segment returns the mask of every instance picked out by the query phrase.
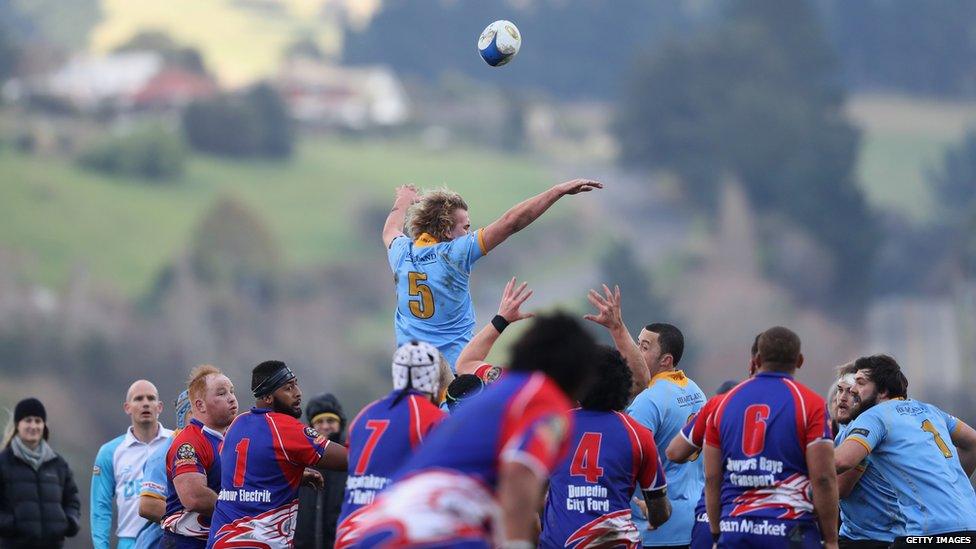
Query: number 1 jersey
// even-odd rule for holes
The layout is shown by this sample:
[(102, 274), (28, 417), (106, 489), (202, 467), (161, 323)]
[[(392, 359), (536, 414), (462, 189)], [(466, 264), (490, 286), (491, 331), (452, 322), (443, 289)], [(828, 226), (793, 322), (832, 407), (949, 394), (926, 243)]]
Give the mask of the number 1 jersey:
[(425, 233), (412, 242), (407, 236), (396, 237), (392, 242), (388, 251), (388, 259), (395, 278), (397, 297), (397, 308), (395, 314), (395, 333), (398, 347), (412, 340), (424, 341), (437, 347), (453, 368), (460, 352), (472, 337), (476, 322), (469, 289), (469, 278), (472, 267), (486, 252), (482, 230), (448, 241), (440, 242)]

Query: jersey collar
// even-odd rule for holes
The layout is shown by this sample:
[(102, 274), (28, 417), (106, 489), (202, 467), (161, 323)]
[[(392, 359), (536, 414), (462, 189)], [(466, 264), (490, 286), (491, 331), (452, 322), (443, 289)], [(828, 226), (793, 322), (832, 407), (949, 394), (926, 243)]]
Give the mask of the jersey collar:
[(685, 375), (682, 370), (671, 370), (669, 371), (664, 371), (654, 375), (649, 382), (648, 387), (652, 386), (656, 382), (660, 380), (665, 380), (673, 383), (683, 388), (688, 385), (688, 379)]
[(150, 445), (157, 440), (164, 438), (168, 439), (171, 435), (171, 433), (165, 429), (161, 422), (157, 422), (157, 433), (154, 439), (148, 443), (143, 443), (136, 438), (134, 434), (134, 428), (130, 425), (127, 430), (125, 440), (124, 442), (126, 446), (130, 446), (134, 444), (145, 444)]
[(791, 379), (793, 378), (793, 375), (782, 372), (757, 372), (754, 377), (777, 377)]
[(223, 433), (208, 427), (196, 418), (191, 418), (190, 423), (200, 428), (204, 432), (211, 435), (216, 438), (223, 440), (224, 436)]
[(428, 233), (424, 232), (414, 240), (414, 247), (426, 247), (434, 245), (440, 241)]

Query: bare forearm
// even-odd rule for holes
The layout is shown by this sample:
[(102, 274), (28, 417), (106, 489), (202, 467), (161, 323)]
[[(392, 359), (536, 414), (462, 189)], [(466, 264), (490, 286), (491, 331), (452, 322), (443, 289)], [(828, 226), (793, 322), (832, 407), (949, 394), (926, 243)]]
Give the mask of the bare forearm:
[(814, 509), (817, 514), (824, 542), (829, 543), (838, 542), (838, 495), (837, 478), (831, 474), (813, 481), (813, 499)]
[(535, 521), (540, 503), (541, 483), (534, 473), (525, 466), (518, 463), (508, 463), (503, 466), (499, 483), (499, 502), (502, 508), (503, 522), (505, 529), (505, 539), (509, 541), (535, 541)]
[(139, 516), (155, 523), (160, 523), (165, 513), (166, 504), (165, 500), (149, 496), (140, 496), (139, 503)]
[(971, 477), (976, 469), (976, 449), (971, 448), (969, 449), (958, 449), (960, 463), (967, 477)]
[(554, 189), (550, 189), (512, 207), (497, 220), (485, 228), (484, 239), (487, 250), (493, 249), (515, 233), (525, 228), (539, 217), (561, 197), (560, 191)]
[(404, 227), (405, 219), (407, 211), (410, 205), (408, 201), (398, 199), (395, 203), (384, 224), (382, 235), (385, 244), (389, 245), (389, 241), (402, 232)]
[(631, 394), (633, 396), (645, 389), (650, 381), (650, 375), (647, 367), (636, 343), (633, 339), (626, 326), (622, 322), (619, 327), (610, 330), (611, 335), (618, 350), (625, 359), (632, 373), (633, 383)]
[(211, 516), (213, 512), (217, 499), (217, 493), (205, 486), (201, 486), (190, 490), (188, 494), (180, 493), (179, 495), (181, 502), (187, 510), (199, 513), (205, 516)]
[(489, 323), (478, 332), (464, 348), (458, 357), (456, 367), (458, 375), (465, 374), (474, 374), (477, 369), (484, 363), (494, 344), (501, 335), (495, 327)]

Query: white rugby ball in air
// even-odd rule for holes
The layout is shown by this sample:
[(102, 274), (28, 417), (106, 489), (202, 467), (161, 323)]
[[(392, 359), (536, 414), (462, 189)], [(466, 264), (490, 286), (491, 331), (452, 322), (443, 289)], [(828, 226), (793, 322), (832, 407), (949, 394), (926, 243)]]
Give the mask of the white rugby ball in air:
[(522, 41), (520, 32), (512, 22), (505, 20), (498, 20), (487, 26), (480, 36), (478, 43), (478, 48), (482, 58), (491, 66), (501, 66), (510, 62), (518, 52)]

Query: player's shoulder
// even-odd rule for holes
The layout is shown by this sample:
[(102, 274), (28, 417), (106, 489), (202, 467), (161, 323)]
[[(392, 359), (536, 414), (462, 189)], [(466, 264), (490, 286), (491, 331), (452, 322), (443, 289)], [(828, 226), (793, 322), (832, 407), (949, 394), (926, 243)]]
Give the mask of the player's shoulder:
[(420, 410), (427, 413), (434, 413), (440, 415), (444, 414), (444, 412), (428, 398), (424, 395), (416, 394), (410, 394), (409, 398), (413, 404), (415, 406)]
[(305, 426), (299, 419), (287, 414), (279, 412), (272, 412), (267, 413), (267, 420), (278, 428), (296, 428), (294, 427), (302, 428)]
[(821, 405), (825, 405), (826, 402), (823, 396), (806, 385), (794, 379), (788, 378), (783, 378), (786, 382), (791, 384), (797, 388), (801, 396), (805, 402), (808, 402)]
[(105, 460), (104, 459), (112, 460), (121, 447), (127, 436), (127, 432), (120, 435), (104, 443), (100, 448), (95, 459)]
[(633, 431), (638, 437), (643, 434), (649, 435), (653, 439), (653, 434), (650, 429), (643, 425), (629, 414), (625, 412), (614, 412), (615, 417), (621, 422), (624, 427)]

